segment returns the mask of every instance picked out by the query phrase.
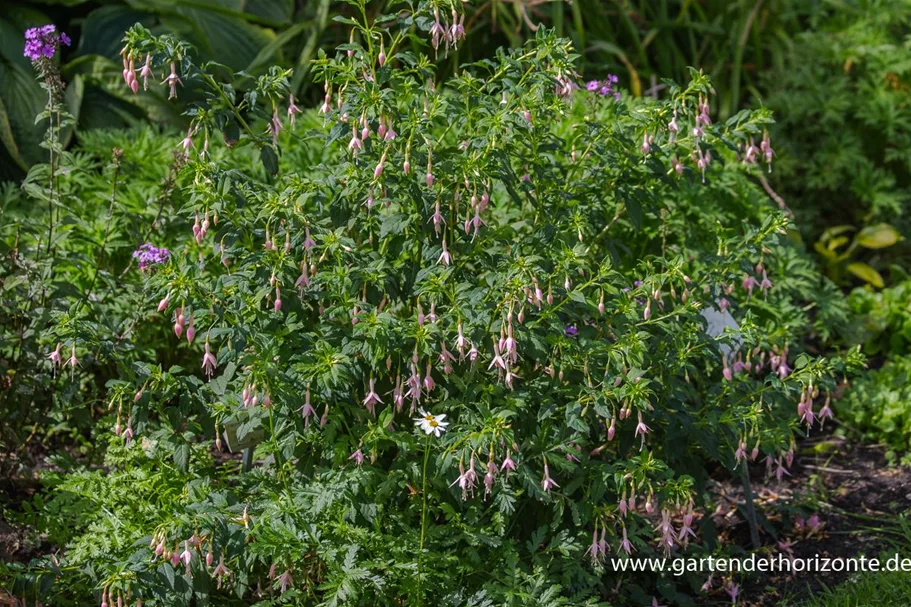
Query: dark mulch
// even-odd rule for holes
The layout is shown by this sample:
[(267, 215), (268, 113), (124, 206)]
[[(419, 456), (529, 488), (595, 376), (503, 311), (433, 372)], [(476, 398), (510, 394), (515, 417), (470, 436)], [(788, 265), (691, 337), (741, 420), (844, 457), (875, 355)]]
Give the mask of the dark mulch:
[[(751, 479), (759, 516), (767, 518), (779, 536), (774, 537), (760, 525), (762, 553), (767, 556), (777, 555), (779, 540), (790, 541), (793, 555), (798, 558), (879, 557), (900, 552), (903, 557), (911, 557), (911, 548), (895, 526), (896, 517), (911, 510), (911, 468), (887, 465), (884, 449), (874, 445), (855, 444), (833, 436), (824, 437), (801, 444), (801, 451), (787, 477), (780, 482), (766, 477), (764, 467), (751, 468)], [(790, 605), (839, 583), (851, 576), (851, 572), (821, 572), (789, 573), (762, 573), (741, 581), (741, 595), (737, 605), (756, 607), (776, 607), (784, 601)], [(720, 531), (720, 538), (746, 547), (750, 545), (749, 528), (742, 514), (743, 492), (736, 478), (716, 484), (718, 509), (712, 516)], [(797, 529), (793, 522), (798, 517), (816, 512), (822, 523), (821, 529), (813, 533)], [(728, 599), (724, 593), (717, 593), (706, 599), (705, 604), (716, 604), (715, 600)]]

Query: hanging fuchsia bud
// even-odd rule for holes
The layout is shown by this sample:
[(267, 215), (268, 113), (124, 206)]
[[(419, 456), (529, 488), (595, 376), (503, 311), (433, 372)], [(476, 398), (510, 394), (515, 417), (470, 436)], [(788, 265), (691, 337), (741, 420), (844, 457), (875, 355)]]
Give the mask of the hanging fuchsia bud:
[(386, 152), (384, 152), (375, 169), (373, 175), (373, 179), (378, 179), (382, 175), (384, 168), (384, 164), (386, 156)]
[(139, 402), (141, 399), (143, 395), (143, 388), (139, 388), (141, 389), (137, 391), (134, 396), (134, 403)]
[(205, 558), (205, 562), (207, 567), (211, 567), (213, 562), (214, 562), (214, 555), (211, 550), (211, 546), (207, 553)]
[(406, 176), (410, 174), (411, 165), (408, 159), (406, 159), (403, 163), (403, 171)]
[(279, 313), (282, 307), (282, 303), (280, 291), (280, 288), (278, 284), (276, 284), (275, 289), (275, 299), (273, 307), (275, 313)]
[(648, 134), (644, 132), (643, 138), (643, 142), (641, 146), (641, 150), (644, 155), (648, 155), (650, 151), (650, 143)]
[(766, 162), (768, 166), (768, 171), (770, 174), (771, 170), (772, 160), (775, 153), (772, 148), (769, 135), (767, 131), (764, 132), (762, 140), (760, 144), (760, 148), (762, 152)]
[(614, 416), (611, 420), (610, 425), (608, 429), (607, 436), (609, 442), (613, 440), (615, 436), (616, 432), (616, 419)]
[(729, 368), (726, 356), (722, 354), (723, 376), (726, 381), (732, 381), (733, 375), (732, 370)]
[(386, 56), (383, 43), (381, 40), (381, 46), (380, 51), (377, 58), (378, 64), (381, 68), (385, 65), (386, 61)]
[(131, 90), (135, 95), (138, 91), (139, 85), (135, 70), (134, 60), (131, 58), (129, 62), (129, 76), (128, 83)]
[(159, 303), (157, 307), (157, 312), (161, 312), (165, 310), (167, 307), (169, 303), (169, 295), (166, 295)]
[(186, 339), (190, 344), (194, 340), (196, 332), (194, 324), (194, 318), (191, 314), (189, 327), (187, 328), (186, 335)]
[(523, 110), (523, 116), (528, 123), (532, 125), (532, 115), (530, 111), (528, 110)]
[(676, 120), (677, 115), (677, 111), (674, 109), (672, 120), (668, 124), (668, 130), (670, 134), (669, 139), (670, 143), (674, 141), (676, 135), (680, 130)]

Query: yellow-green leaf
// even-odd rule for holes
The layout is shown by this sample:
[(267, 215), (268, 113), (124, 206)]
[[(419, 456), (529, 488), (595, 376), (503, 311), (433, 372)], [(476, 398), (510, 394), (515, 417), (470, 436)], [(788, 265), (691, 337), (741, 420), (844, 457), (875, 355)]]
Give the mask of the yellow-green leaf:
[(882, 223), (874, 226), (868, 226), (862, 229), (857, 235), (855, 239), (858, 245), (872, 249), (878, 249), (888, 247), (894, 245), (900, 238), (898, 231), (889, 224)]
[(847, 265), (847, 270), (862, 280), (878, 288), (884, 288), (884, 282), (882, 277), (877, 271), (867, 264), (860, 262), (854, 262)]

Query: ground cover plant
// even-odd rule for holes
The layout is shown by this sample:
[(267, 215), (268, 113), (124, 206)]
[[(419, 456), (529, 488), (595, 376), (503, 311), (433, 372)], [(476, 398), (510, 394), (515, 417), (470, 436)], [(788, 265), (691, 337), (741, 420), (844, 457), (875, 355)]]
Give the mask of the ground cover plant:
[[(343, 18), (356, 40), (319, 54), (312, 71), (325, 88), (322, 107), (305, 113), (290, 93), (291, 72), (275, 67), (256, 79), (212, 62), (197, 64), (190, 44), (136, 25), (124, 36), (124, 87), (162, 87), (175, 105), (190, 94), (185, 135), (144, 135), (151, 148), (178, 147), (179, 159), (158, 168), (173, 195), (157, 209), (109, 207), (122, 233), (120, 256), (96, 290), (97, 271), (85, 290), (55, 292), (50, 323), (17, 334), (35, 343), (26, 362), (16, 350), (7, 357), (24, 368), (41, 367), (54, 390), (72, 389), (87, 359), (109, 368), (92, 440), (104, 447), (104, 460), (45, 474), (49, 491), (27, 516), (60, 550), (6, 570), (14, 596), (47, 604), (426, 604), (602, 604), (686, 599), (700, 593), (736, 600), (739, 580), (691, 576), (675, 585), (643, 575), (618, 584), (603, 562), (611, 554), (708, 553), (723, 549), (703, 508), (709, 473), (720, 468), (740, 474), (748, 461), (764, 461), (772, 475), (787, 475), (799, 437), (832, 415), (831, 396), (861, 356), (815, 356), (805, 344), (831, 338), (848, 313), (840, 294), (787, 235), (789, 220), (755, 181), (775, 163), (768, 111), (742, 112), (716, 123), (711, 82), (697, 70), (660, 100), (629, 98), (615, 79), (580, 82), (571, 43), (542, 28), (528, 45), (467, 67), (449, 80), (437, 81), (430, 58), (401, 49), (416, 34), (442, 53), (463, 41), (457, 18), (445, 24), (432, 4), (382, 17), (353, 1), (356, 18)], [(28, 229), (3, 236), (22, 259), (37, 258), (60, 225), (54, 219), (87, 185), (58, 139), (65, 122), (51, 56), (33, 58), (49, 94), (51, 165), (33, 168), (24, 196), (49, 202), (50, 213)], [(70, 268), (50, 263), (41, 273), (25, 266), (13, 286), (64, 280)], [(127, 317), (143, 326), (126, 334), (130, 355), (103, 347)], [(14, 301), (23, 323), (46, 303), (23, 291)], [(222, 451), (250, 446), (252, 465), (226, 460)], [(133, 239), (135, 263), (125, 263), (127, 235)], [(126, 265), (127, 287), (112, 277)], [(124, 164), (117, 152), (109, 172)]]
[(769, 92), (763, 100), (779, 119), (773, 130), (777, 135), (788, 134), (779, 148), (781, 160), (769, 180), (798, 217), (798, 223), (823, 260), (828, 274), (839, 283), (854, 284), (859, 279), (882, 289), (885, 283), (903, 276), (890, 277), (892, 260), (907, 260), (908, 221), (911, 198), (909, 187), (911, 136), (909, 116), (909, 71), (911, 64), (911, 11), (905, 2), (866, 0), (830, 5), (818, 13), (815, 27), (797, 36), (783, 49), (781, 66), (766, 73)]

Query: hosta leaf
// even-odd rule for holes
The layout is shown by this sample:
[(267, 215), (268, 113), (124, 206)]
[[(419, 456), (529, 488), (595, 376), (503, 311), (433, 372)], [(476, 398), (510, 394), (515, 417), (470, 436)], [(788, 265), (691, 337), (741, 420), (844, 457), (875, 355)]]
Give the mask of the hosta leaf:
[(899, 241), (901, 237), (896, 229), (888, 224), (883, 223), (873, 226), (868, 226), (864, 228), (856, 235), (855, 240), (857, 244), (866, 248), (877, 249), (888, 247), (893, 245)]
[(862, 280), (878, 288), (884, 288), (884, 281), (881, 275), (877, 271), (867, 264), (860, 262), (854, 262), (847, 265), (847, 270)]

